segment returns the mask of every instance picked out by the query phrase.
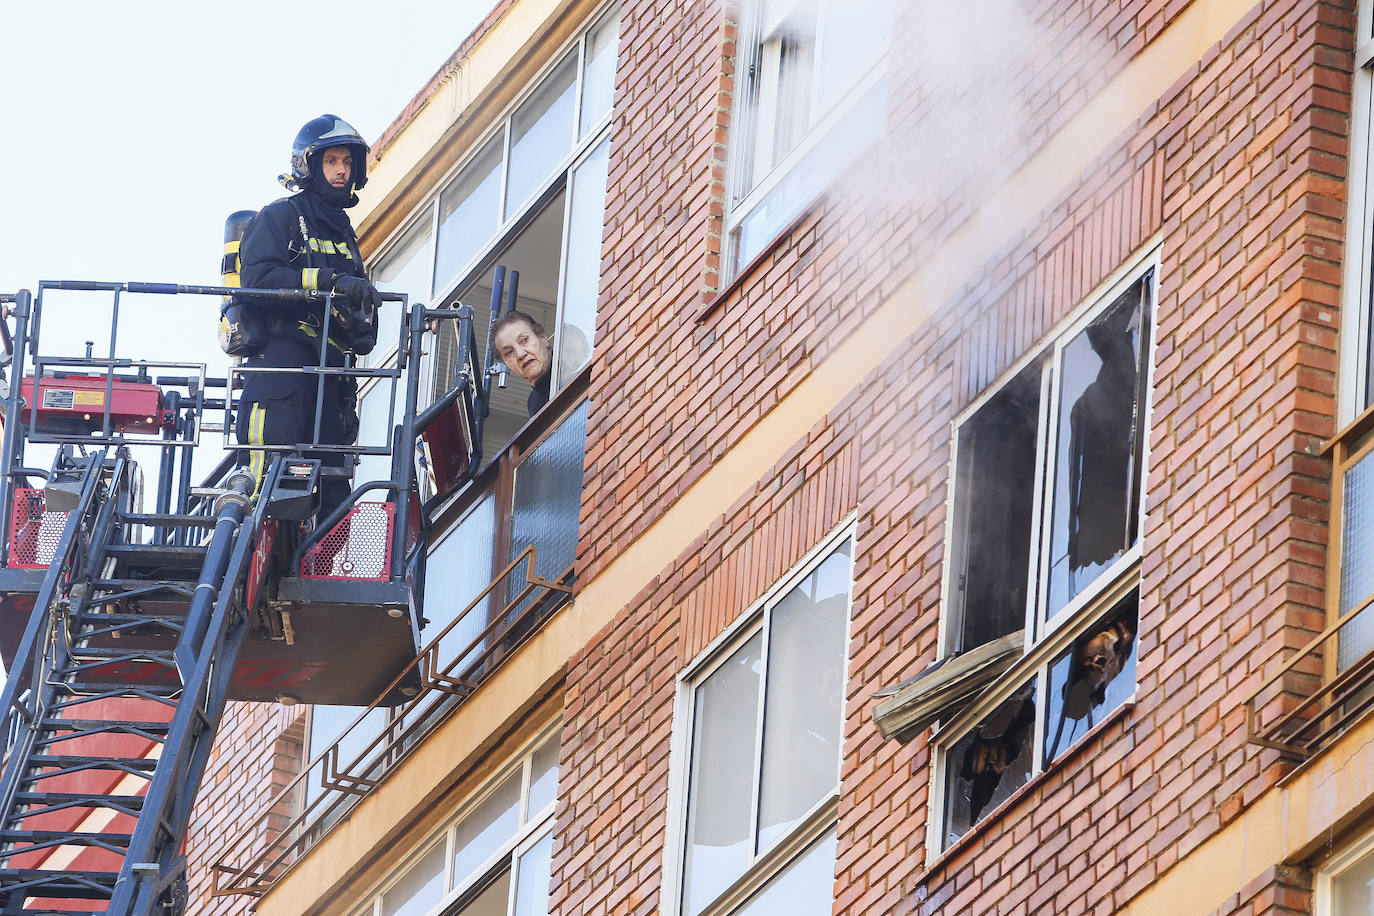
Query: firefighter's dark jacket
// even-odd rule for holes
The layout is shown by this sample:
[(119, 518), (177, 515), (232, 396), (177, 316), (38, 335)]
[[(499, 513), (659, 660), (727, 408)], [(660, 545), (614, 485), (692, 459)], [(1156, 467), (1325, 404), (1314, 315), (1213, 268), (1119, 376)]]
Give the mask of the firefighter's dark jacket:
[[(341, 276), (367, 277), (350, 219), (340, 207), (328, 204), (312, 187), (267, 205), (248, 223), (239, 248), (241, 283), (243, 287), (276, 289), (293, 288), (330, 290)], [(319, 364), (319, 329), (323, 326), (324, 300), (308, 303), (254, 298), (268, 324), (269, 338), (278, 338), (277, 345), (268, 344), (267, 352), (249, 362), (270, 365), (289, 364), (299, 366)], [(245, 384), (245, 397), (279, 397), (283, 392), (275, 391), (287, 378), (279, 375), (250, 375)], [(330, 364), (342, 364), (342, 348), (329, 347)], [(331, 342), (339, 341), (343, 330), (335, 322), (331, 327)], [(298, 346), (283, 350), (280, 338), (287, 338)]]

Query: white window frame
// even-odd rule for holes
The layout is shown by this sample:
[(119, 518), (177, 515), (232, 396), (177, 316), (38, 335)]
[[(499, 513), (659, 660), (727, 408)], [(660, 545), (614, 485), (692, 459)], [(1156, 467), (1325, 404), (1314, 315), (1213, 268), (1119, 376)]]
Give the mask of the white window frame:
[(1316, 872), (1313, 893), (1313, 916), (1355, 916), (1355, 914), (1347, 914), (1337, 913), (1334, 908), (1334, 883), (1345, 872), (1368, 857), (1374, 856), (1374, 831), (1371, 831), (1325, 862)]
[[(813, 45), (809, 93), (810, 105), (816, 106), (812, 120), (794, 149), (770, 169), (759, 166), (758, 157), (761, 153), (772, 154), (771, 142), (758, 142), (759, 135), (772, 136), (777, 107), (776, 98), (765, 93), (777, 81), (767, 74), (756, 82), (750, 71), (760, 67), (765, 54), (762, 36), (764, 0), (741, 0), (739, 42), (740, 53), (735, 76), (737, 103), (733, 108), (727, 164), (727, 204), (721, 243), (722, 285), (729, 282), (767, 248), (746, 257), (737, 252), (735, 235), (745, 221), (761, 208), (847, 115), (887, 77), (890, 46), (884, 48), (861, 74), (855, 77), (845, 92), (838, 92), (825, 110), (819, 110), (822, 97), (819, 84), (821, 76), (817, 67), (826, 36), (819, 30)], [(818, 7), (834, 0), (811, 0)], [(802, 0), (792, 5), (800, 6), (809, 0)], [(894, 0), (894, 12), (901, 1)]]
[[(856, 518), (853, 514), (822, 539), (806, 555), (702, 651), (677, 677), (670, 755), (670, 773), (661, 903), (661, 913), (679, 916), (684, 912), (685, 857), (695, 699), (697, 687), (744, 643), (763, 630), (770, 609), (820, 565), (847, 538), (850, 542), (851, 571), (847, 598), (841, 706), (845, 705), (844, 690), (848, 683), (853, 603), (853, 567), (859, 552)], [(702, 916), (728, 913), (744, 903), (838, 822), (839, 777), (834, 787), (765, 852), (755, 855), (752, 863), (722, 895), (702, 910)], [(757, 818), (758, 772), (754, 776), (753, 817)], [(842, 719), (838, 765), (842, 765), (845, 744)], [(768, 646), (766, 631), (760, 652), (765, 659)], [(760, 697), (759, 716), (765, 713), (764, 697)], [(754, 739), (763, 741), (761, 727)]]
[[(462, 158), (437, 181), (424, 199), (379, 248), (375, 259), (380, 263), (395, 251), (417, 219), (428, 219), (432, 223), (429, 247), (430, 305), (449, 296), (471, 278), (472, 273), (506, 243), (512, 230), (526, 218), (534, 207), (549, 196), (560, 183), (566, 186), (572, 172), (608, 135), (615, 109), (609, 110), (582, 134), (579, 130), (582, 107), (582, 89), (586, 65), (586, 46), (590, 36), (621, 7), (618, 0), (600, 6), (576, 33), (556, 50), (516, 97), (501, 112), (492, 128), (485, 132), (471, 145)], [(508, 201), (506, 175), (509, 159), (511, 126), (514, 115), (534, 94), (546, 78), (564, 62), (571, 51), (577, 60), (569, 152), (556, 163), (526, 198), (518, 202)], [(439, 199), (444, 191), (467, 169), (493, 138), (501, 136), (502, 154), (497, 226), (471, 259), (442, 281), (434, 280), (434, 265), (438, 255), (440, 238)], [(566, 237), (559, 265), (566, 255)]]
[[(430, 832), (421, 840), (413, 844), (400, 861), (400, 865), (392, 869), (359, 898), (372, 900), (370, 906), (360, 906), (350, 911), (351, 916), (381, 916), (384, 895), (398, 885), (409, 871), (438, 841), (444, 844), (443, 896), (426, 912), (426, 916), (439, 916), (495, 870), (504, 861), (510, 866), (512, 877), (511, 895), (515, 894), (514, 878), (519, 857), (553, 831), (557, 804), (557, 788), (553, 799), (539, 812), (529, 812), (528, 805), (534, 755), (549, 739), (559, 740), (561, 721), (555, 721), (519, 747), (500, 768), (463, 802), (456, 815), (450, 818), (441, 829)], [(467, 876), (453, 875), (456, 828), (518, 769), (522, 772), (517, 830)], [(512, 901), (507, 899), (508, 912)]]
[(1364, 404), (1374, 401), (1374, 394), (1367, 382), (1374, 334), (1374, 302), (1371, 298), (1371, 283), (1374, 279), (1374, 116), (1374, 6), (1371, 0), (1359, 0), (1357, 11), (1356, 44), (1352, 77), (1352, 109), (1346, 229), (1346, 253), (1343, 266), (1340, 366), (1342, 384), (1338, 384), (1338, 426), (1345, 427), (1364, 411)]
[[(959, 429), (1026, 367), (1051, 355), (1056, 362), (1043, 371), (1032, 516), (1030, 571), (1035, 587), (1027, 589), (1024, 654), (971, 704), (936, 726), (931, 741), (931, 802), (926, 840), (927, 863), (933, 863), (945, 852), (948, 759), (956, 743), (1033, 678), (1036, 686), (1036, 717), (1033, 729), (1032, 779), (1056, 765), (1045, 761), (1044, 737), (1053, 663), (1096, 623), (1102, 620), (1139, 585), (1139, 571), (1147, 528), (1146, 493), (1150, 449), (1161, 259), (1158, 238), (1120, 268), (1046, 338), (1047, 343), (1028, 352), (991, 387), (955, 419), (948, 478), (953, 482), (958, 464)], [(1046, 475), (1054, 473), (1047, 424), (1054, 423), (1059, 412), (1053, 376), (1057, 374), (1058, 358), (1064, 347), (1148, 272), (1149, 338), (1145, 368), (1144, 435), (1140, 457), (1141, 483), (1137, 508), (1137, 542), (1053, 616), (1042, 619), (1048, 552), (1042, 548), (1052, 520), (1052, 511), (1043, 511), (1042, 499), (1047, 490)], [(950, 510), (946, 515), (946, 557), (951, 557), (963, 530), (954, 510), (961, 495), (951, 487)], [(941, 659), (950, 656), (956, 631), (964, 622), (941, 612), (938, 637)], [(942, 575), (941, 608), (950, 608), (957, 575), (954, 562), (948, 562)], [(993, 807), (980, 816), (979, 825), (996, 814)], [(1067, 756), (1072, 744), (1058, 751), (1059, 760)], [(1138, 620), (1135, 645), (1139, 645), (1140, 629)], [(1122, 705), (1134, 703), (1134, 692)]]

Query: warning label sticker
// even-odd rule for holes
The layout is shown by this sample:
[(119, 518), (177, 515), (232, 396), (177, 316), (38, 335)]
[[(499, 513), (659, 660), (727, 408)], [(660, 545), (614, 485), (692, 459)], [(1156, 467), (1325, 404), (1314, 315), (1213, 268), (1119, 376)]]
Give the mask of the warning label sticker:
[(75, 393), (75, 404), (81, 406), (101, 406), (104, 402), (104, 391), (99, 391), (77, 390)]

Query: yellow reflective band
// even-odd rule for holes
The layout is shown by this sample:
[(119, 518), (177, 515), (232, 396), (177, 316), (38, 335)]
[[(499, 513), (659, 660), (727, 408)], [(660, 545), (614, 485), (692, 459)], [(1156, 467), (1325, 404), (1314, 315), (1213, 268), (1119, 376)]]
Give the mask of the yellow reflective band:
[[(264, 445), (265, 410), (260, 404), (254, 403), (250, 409), (248, 436), (248, 444), (253, 445)], [(257, 483), (253, 494), (256, 495), (261, 486), (264, 469), (265, 453), (259, 449), (250, 453), (249, 466), (249, 471)]]
[(302, 270), (302, 288), (312, 290), (318, 289), (320, 268), (306, 268)]
[(320, 248), (319, 240), (315, 238), (308, 238), (308, 244), (312, 251), (319, 252)]

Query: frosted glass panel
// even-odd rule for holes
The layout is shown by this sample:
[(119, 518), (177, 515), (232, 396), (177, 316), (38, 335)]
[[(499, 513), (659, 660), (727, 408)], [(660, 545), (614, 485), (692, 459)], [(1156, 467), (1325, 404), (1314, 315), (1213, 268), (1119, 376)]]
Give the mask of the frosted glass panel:
[[(1374, 453), (1361, 459), (1345, 472), (1343, 487), (1340, 613), (1342, 617), (1365, 602), (1374, 591), (1374, 471)], [(1343, 670), (1374, 648), (1374, 610), (1367, 609), (1341, 629), (1339, 637), (1338, 668)]]
[[(511, 526), (510, 559), (514, 557), (528, 545), (536, 545), (534, 570), (537, 576), (552, 580), (573, 562), (576, 552), (588, 405), (583, 401), (553, 433), (522, 461), (516, 471)], [(511, 600), (526, 587), (526, 564), (522, 563), (511, 572), (509, 584)]]
[[(495, 500), (491, 493), (478, 501), (430, 553), (427, 569), (425, 596), (425, 614), (429, 621), (421, 633), (422, 641), (427, 644), (486, 588), (493, 578), (493, 544), (495, 521)], [(489, 596), (471, 610), (444, 638), (440, 645), (439, 660), (442, 668), (448, 666), (481, 632), (489, 622), (490, 602)], [(458, 665), (452, 670), (461, 673), (466, 666)]]
[(453, 874), (456, 887), (461, 884), (518, 831), (521, 773), (517, 769), (493, 793), (457, 825)]
[(432, 846), (417, 863), (412, 866), (401, 880), (382, 896), (382, 916), (422, 916), (443, 896), (444, 862), (444, 842), (439, 842)]
[(750, 826), (760, 683), (762, 634), (756, 634), (708, 677), (696, 691), (684, 896), (691, 914), (698, 913), (746, 869), (751, 860)]
[(770, 632), (768, 678), (766, 692), (758, 851), (763, 852), (821, 799), (831, 794), (838, 782), (844, 672), (844, 650), (850, 568), (848, 541), (786, 595), (773, 612)]
[(511, 145), (506, 203), (506, 218), (511, 217), (519, 207), (544, 181), (571, 150), (573, 139), (574, 91), (576, 72), (576, 54), (572, 53), (546, 77), (534, 94), (515, 112), (511, 122)]

